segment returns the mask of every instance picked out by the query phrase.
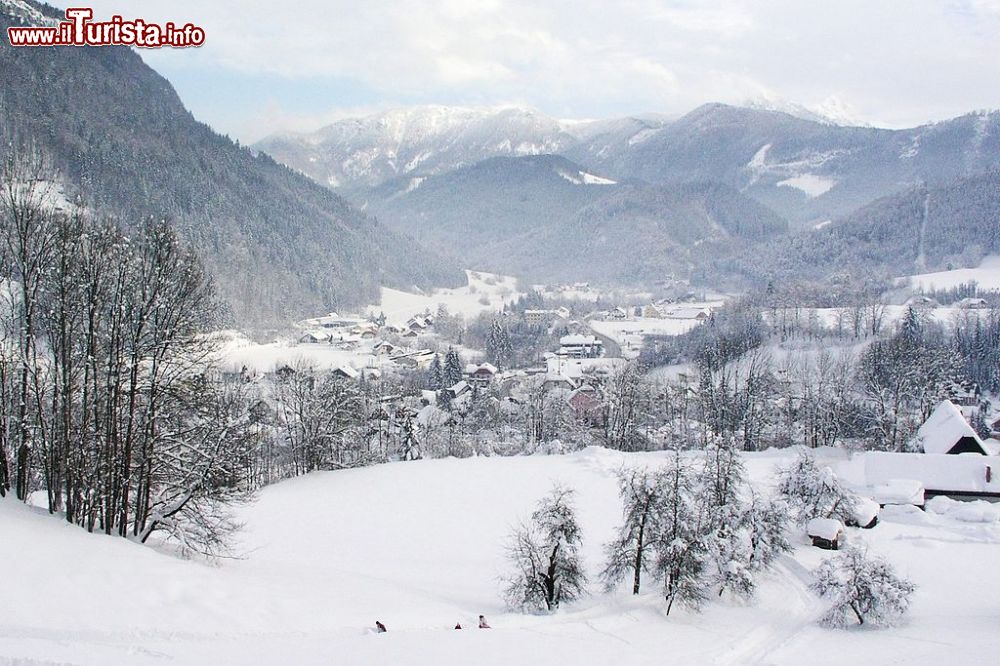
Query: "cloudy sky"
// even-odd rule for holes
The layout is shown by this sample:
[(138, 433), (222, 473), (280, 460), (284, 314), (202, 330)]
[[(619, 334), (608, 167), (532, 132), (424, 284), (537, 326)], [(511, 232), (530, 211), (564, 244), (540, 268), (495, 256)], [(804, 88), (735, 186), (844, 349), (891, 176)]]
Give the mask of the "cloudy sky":
[(168, 3), (91, 0), (99, 17), (113, 14), (159, 21), (192, 22), (206, 29), (207, 41), (201, 49), (145, 51), (144, 59), (171, 82), (196, 117), (246, 143), (278, 130), (311, 130), (338, 118), (402, 106), (428, 103), (481, 106), (522, 104), (562, 118), (596, 118), (647, 112), (681, 114), (706, 101), (738, 103), (753, 99), (786, 100), (814, 108), (834, 109), (863, 121), (886, 126), (907, 126), (983, 108), (1000, 108), (1000, 0), (537, 0), (522, 2), (499, 0), (355, 0), (239, 1), (172, 0)]

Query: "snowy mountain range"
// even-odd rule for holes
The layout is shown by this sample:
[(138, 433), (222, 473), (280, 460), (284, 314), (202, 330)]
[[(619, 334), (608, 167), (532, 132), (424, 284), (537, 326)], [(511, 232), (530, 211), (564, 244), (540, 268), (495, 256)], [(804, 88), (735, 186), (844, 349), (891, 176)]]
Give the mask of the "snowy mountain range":
[(558, 153), (576, 141), (560, 122), (532, 110), (512, 107), (481, 109), (439, 106), (424, 106), (389, 111), (361, 118), (339, 121), (308, 135), (285, 134), (268, 137), (254, 147), (274, 156), (318, 181), (348, 192), (359, 188), (376, 186), (390, 179), (410, 174), (431, 175), (496, 156), (512, 156)]
[[(395, 230), (407, 233), (471, 266), (544, 278), (641, 279), (663, 272), (689, 273), (710, 247), (709, 257), (720, 261), (717, 278), (730, 269), (724, 266), (735, 247), (732, 238), (761, 241), (780, 228), (803, 234), (834, 234), (840, 220), (851, 218), (850, 233), (860, 233), (874, 202), (896, 196), (921, 198), (927, 188), (940, 188), (1000, 168), (1000, 112), (979, 112), (910, 129), (895, 130), (843, 124), (850, 110), (834, 99), (816, 110), (767, 99), (742, 107), (708, 103), (679, 118), (651, 115), (601, 120), (561, 121), (531, 110), (415, 107), (339, 122), (312, 134), (275, 136), (255, 146), (339, 192)], [(576, 258), (550, 249), (581, 237), (605, 246), (601, 257), (618, 261), (648, 255), (641, 270), (633, 262), (625, 272), (603, 270), (608, 261), (580, 262), (578, 256), (596, 256), (577, 247)], [(900, 242), (910, 242), (920, 222), (906, 218), (892, 224)], [(745, 217), (751, 228), (767, 229), (767, 233), (731, 234), (723, 220)], [(970, 238), (989, 221), (977, 214), (963, 237)], [(955, 256), (951, 245), (930, 249), (930, 256)], [(836, 247), (847, 248), (851, 243), (837, 235)], [(872, 263), (887, 270), (883, 257)], [(662, 248), (655, 259), (649, 248)]]
[(594, 121), (561, 121), (524, 108), (478, 109), (447, 107), (413, 107), (335, 123), (312, 134), (272, 136), (254, 146), (362, 204), (371, 197), (371, 189), (402, 177), (424, 178), (498, 156), (561, 154), (586, 169), (617, 181), (637, 179), (651, 184), (717, 180), (773, 208), (796, 228), (808, 228), (846, 214), (876, 199), (903, 191), (920, 183), (942, 183), (1000, 166), (1000, 112), (982, 112), (910, 129), (894, 130), (844, 124), (851, 111), (833, 98), (815, 110), (772, 100), (757, 100), (744, 107), (708, 103), (679, 118), (640, 116)]

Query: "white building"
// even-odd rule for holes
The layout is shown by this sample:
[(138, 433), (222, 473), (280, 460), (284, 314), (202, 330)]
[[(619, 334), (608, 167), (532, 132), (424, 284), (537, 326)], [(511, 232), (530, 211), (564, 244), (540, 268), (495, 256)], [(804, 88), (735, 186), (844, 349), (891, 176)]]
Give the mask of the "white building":
[(566, 356), (576, 358), (595, 358), (603, 356), (604, 352), (604, 346), (602, 341), (595, 336), (589, 335), (568, 335), (560, 338), (560, 348), (557, 353), (562, 356)]

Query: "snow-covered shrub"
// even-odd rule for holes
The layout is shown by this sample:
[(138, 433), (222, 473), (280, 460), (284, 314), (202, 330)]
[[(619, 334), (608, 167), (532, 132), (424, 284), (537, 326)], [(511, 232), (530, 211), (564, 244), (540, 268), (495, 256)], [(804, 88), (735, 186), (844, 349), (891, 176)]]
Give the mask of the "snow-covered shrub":
[(515, 569), (506, 579), (505, 599), (510, 607), (526, 610), (556, 610), (562, 601), (572, 601), (583, 595), (586, 579), (579, 557), (581, 534), (572, 503), (573, 491), (558, 485), (538, 503), (530, 525), (524, 525), (514, 530), (508, 545), (508, 558)]
[(821, 620), (824, 625), (835, 627), (845, 627), (855, 618), (859, 624), (891, 625), (904, 615), (909, 606), (910, 597), (916, 588), (913, 583), (897, 575), (890, 564), (881, 558), (869, 556), (864, 550), (852, 546), (838, 556), (827, 560), (815, 571), (816, 579), (810, 587), (822, 598), (831, 602), (831, 606)]
[(820, 468), (813, 457), (808, 451), (801, 451), (793, 464), (778, 471), (779, 482), (777, 488), (778, 492), (788, 504), (798, 522), (804, 524), (814, 518), (825, 518), (836, 517), (846, 520), (854, 516), (856, 497), (843, 486), (829, 467)]

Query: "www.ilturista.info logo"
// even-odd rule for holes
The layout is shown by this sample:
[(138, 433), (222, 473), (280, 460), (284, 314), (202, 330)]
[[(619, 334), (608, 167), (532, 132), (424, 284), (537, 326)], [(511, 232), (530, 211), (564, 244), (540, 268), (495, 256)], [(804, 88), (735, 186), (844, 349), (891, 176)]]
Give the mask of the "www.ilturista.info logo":
[(53, 26), (30, 26), (8, 27), (7, 31), (10, 44), (17, 47), (66, 46), (132, 46), (146, 48), (172, 47), (181, 48), (201, 46), (205, 40), (205, 30), (190, 23), (180, 26), (170, 21), (162, 25), (145, 21), (141, 19), (126, 20), (116, 14), (109, 21), (93, 22), (93, 11), (89, 8), (66, 8), (65, 13), (66, 21), (61, 21)]

